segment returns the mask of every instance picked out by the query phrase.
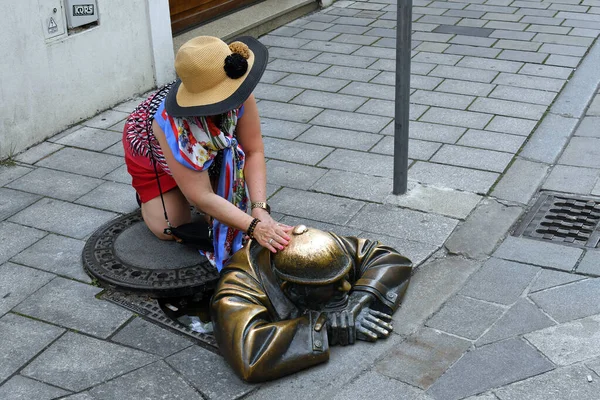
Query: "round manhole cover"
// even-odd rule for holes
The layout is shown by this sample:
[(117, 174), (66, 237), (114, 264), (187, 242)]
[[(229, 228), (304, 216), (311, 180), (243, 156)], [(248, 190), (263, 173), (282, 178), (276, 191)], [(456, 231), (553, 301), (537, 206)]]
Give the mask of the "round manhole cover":
[(219, 277), (217, 270), (198, 251), (176, 243), (159, 240), (148, 230), (142, 220), (140, 210), (122, 216), (102, 226), (86, 242), (83, 252), (83, 264), (85, 269), (105, 286), (119, 290), (131, 292), (143, 292), (153, 297), (187, 296), (201, 291), (213, 289)]

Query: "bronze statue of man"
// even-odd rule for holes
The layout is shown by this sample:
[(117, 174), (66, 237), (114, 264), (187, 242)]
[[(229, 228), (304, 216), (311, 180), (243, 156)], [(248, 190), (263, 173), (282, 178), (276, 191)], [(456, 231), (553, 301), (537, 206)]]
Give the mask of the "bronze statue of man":
[(285, 250), (274, 255), (252, 240), (234, 255), (224, 268), (211, 303), (211, 312), (214, 323), (214, 331), (221, 353), (237, 374), (246, 381), (257, 382), (278, 378), (329, 360), (329, 346), (354, 344), (355, 340), (375, 341), (389, 336), (392, 330), (391, 316), (400, 305), (409, 283), (411, 272), (411, 261), (391, 248), (370, 240), (339, 236), (301, 225), (294, 228), (291, 242)]

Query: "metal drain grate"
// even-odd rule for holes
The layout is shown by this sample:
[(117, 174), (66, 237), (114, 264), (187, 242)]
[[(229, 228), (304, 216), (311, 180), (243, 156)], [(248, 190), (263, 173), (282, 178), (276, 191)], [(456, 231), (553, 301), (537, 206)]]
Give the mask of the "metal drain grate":
[(172, 319), (164, 313), (157, 300), (143, 295), (128, 294), (111, 290), (106, 290), (101, 294), (100, 298), (111, 302), (127, 309), (152, 322), (185, 335), (195, 340), (201, 346), (215, 353), (219, 354), (218, 347), (214, 336), (196, 332), (180, 324)]
[(599, 228), (600, 218), (600, 199), (589, 197), (573, 196), (556, 193), (542, 193), (532, 209), (528, 212), (515, 231), (512, 236), (523, 236), (541, 240), (556, 242), (568, 245), (583, 247), (597, 247), (600, 241), (600, 232)]

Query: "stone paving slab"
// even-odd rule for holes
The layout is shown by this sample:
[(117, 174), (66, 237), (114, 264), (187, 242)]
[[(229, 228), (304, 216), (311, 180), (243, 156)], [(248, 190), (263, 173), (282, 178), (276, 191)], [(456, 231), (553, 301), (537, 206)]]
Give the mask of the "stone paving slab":
[[(103, 153), (117, 156), (122, 157), (126, 156), (125, 155), (125, 151), (121, 142), (120, 141), (111, 146), (103, 151)], [(122, 135), (122, 130), (121, 133)]]
[(364, 97), (334, 93), (325, 93), (311, 90), (307, 90), (294, 98), (291, 103), (337, 110), (344, 111), (354, 111), (364, 104), (368, 99)]
[(381, 374), (426, 390), (455, 362), (470, 348), (471, 342), (428, 328), (423, 328), (391, 351), (376, 364), (376, 370)]
[(548, 399), (553, 397), (568, 400), (595, 400), (600, 392), (600, 384), (597, 379), (589, 382), (587, 378), (591, 371), (580, 365), (576, 365), (557, 369), (546, 373), (508, 386), (495, 391), (496, 395), (501, 400), (517, 400), (526, 398), (532, 400), (541, 400)]
[(431, 186), (426, 186), (413, 182), (408, 182), (408, 189), (406, 194), (398, 196), (394, 195), (390, 195), (386, 197), (385, 202), (399, 206), (426, 212), (430, 212), (447, 216), (459, 219), (465, 219), (478, 204), (482, 197), (472, 193), (452, 190), (445, 188), (438, 188)]
[(121, 165), (123, 166), (119, 167), (110, 173), (104, 176), (103, 179), (107, 181), (118, 182), (120, 183), (131, 184), (132, 180), (131, 176), (128, 174), (127, 170), (126, 165)]
[(494, 151), (460, 146), (444, 145), (432, 158), (432, 162), (455, 165), (479, 170), (483, 170), (495, 172), (503, 172), (511, 160), (513, 156), (508, 153)]
[(585, 365), (592, 370), (599, 376), (600, 376), (600, 358), (596, 358), (586, 362)]
[(4, 400), (23, 400), (27, 399), (46, 400), (50, 400), (70, 394), (70, 392), (18, 375), (16, 375), (0, 387), (0, 397)]
[(101, 291), (99, 288), (58, 277), (21, 303), (15, 308), (17, 312), (104, 339), (108, 337), (130, 318), (132, 314), (124, 309), (105, 301), (99, 301), (94, 297)]
[(12, 314), (8, 314), (0, 318), (0, 354), (2, 354), (2, 362), (0, 365), (0, 382), (4, 381), (25, 365), (47, 346), (63, 334), (65, 330), (60, 328), (27, 318)]
[(492, 119), (493, 115), (470, 111), (455, 110), (435, 107), (431, 107), (420, 119), (420, 121), (433, 123), (446, 124), (454, 126), (478, 129), (483, 129)]
[(558, 322), (566, 322), (600, 313), (600, 279), (588, 279), (534, 293), (529, 297), (549, 315)]
[(0, 188), (0, 221), (4, 220), (40, 199), (40, 196), (39, 196), (24, 192), (5, 188)]
[(33, 170), (30, 168), (18, 165), (12, 166), (6, 166), (0, 165), (0, 186), (3, 186), (28, 173)]
[[(600, 137), (600, 132), (598, 132), (598, 125), (600, 122), (600, 118), (588, 116), (583, 118), (580, 123), (575, 133), (576, 136), (581, 136)], [(593, 103), (588, 110), (587, 114), (592, 116), (594, 112), (593, 107)]]
[(292, 188), (305, 190), (308, 189), (326, 174), (327, 170), (325, 169), (274, 160), (270, 160), (267, 164), (267, 181), (273, 184)]
[(38, 161), (47, 156), (59, 150), (64, 147), (64, 146), (49, 142), (43, 142), (30, 148), (24, 152), (19, 154), (15, 158), (15, 160), (21, 163), (30, 164), (34, 164)]
[(84, 195), (104, 182), (99, 179), (71, 173), (41, 168), (37, 169), (26, 175), (10, 183), (7, 187), (58, 199), (68, 201), (72, 201)]
[(500, 304), (507, 305), (513, 304), (522, 294), (539, 271), (539, 268), (528, 265), (512, 262), (495, 258), (491, 258), (486, 261), (481, 269), (474, 274), (461, 290), (460, 294), (478, 299)]
[(524, 299), (520, 299), (475, 343), (479, 346), (514, 337), (554, 325), (556, 324), (536, 306), (530, 302)]
[(293, 105), (264, 100), (259, 103), (258, 107), (261, 117), (274, 118), (283, 119), (289, 121), (303, 123), (307, 123), (322, 111), (322, 109), (318, 108), (299, 105)]
[(116, 156), (94, 152), (92, 151), (67, 147), (62, 149), (55, 153), (39, 161), (35, 165), (61, 171), (79, 174), (91, 177), (100, 178), (120, 166), (123, 162), (122, 158)]
[(592, 116), (600, 116), (600, 96), (596, 95), (589, 107), (586, 114)]
[(10, 263), (0, 264), (0, 316), (10, 311), (11, 309), (54, 278), (54, 275), (34, 269)]
[(373, 115), (361, 114), (359, 119), (355, 113), (333, 110), (325, 110), (309, 122), (315, 125), (330, 127), (339, 127), (346, 126), (350, 129), (362, 132), (379, 133), (386, 125), (392, 121), (391, 117)]
[(117, 216), (115, 213), (105, 211), (48, 198), (44, 198), (31, 206), (12, 216), (8, 221), (29, 226), (42, 230), (71, 237), (77, 239), (82, 239), (91, 234), (101, 225)]
[(345, 400), (353, 398), (384, 399), (411, 400), (418, 400), (422, 399), (420, 391), (411, 386), (398, 381), (394, 379), (390, 379), (375, 372), (368, 372), (338, 392), (332, 399), (335, 400)]
[(368, 232), (360, 232), (358, 236), (365, 239), (376, 240), (385, 245), (393, 248), (411, 260), (415, 268), (437, 251), (440, 247), (430, 244), (404, 239), (381, 235)]
[[(513, 87), (498, 85), (490, 95), (490, 97), (506, 100), (519, 101), (547, 106), (550, 105), (556, 96), (556, 93), (546, 91)], [(527, 118), (524, 115), (523, 118)]]
[(283, 188), (270, 199), (271, 207), (281, 213), (293, 216), (306, 218), (334, 224), (345, 225), (362, 207), (364, 203), (354, 200), (336, 197), (325, 194), (305, 192), (294, 189), (287, 188)]
[(291, 216), (285, 216), (279, 221), (292, 226), (303, 224), (309, 227), (311, 227), (325, 231), (330, 231), (335, 233), (339, 235), (348, 236), (362, 236), (360, 230), (353, 228), (341, 225), (337, 225), (319, 221), (311, 220), (306, 218), (302, 218)]
[(600, 315), (596, 315), (574, 321), (551, 327), (525, 335), (525, 338), (554, 363), (563, 366), (586, 360), (600, 355)]
[(479, 338), (494, 322), (501, 317), (505, 310), (503, 307), (463, 296), (457, 295), (444, 304), (444, 305), (432, 318), (427, 321), (426, 326), (434, 328), (466, 339), (475, 340)]
[(189, 339), (177, 334), (171, 332), (139, 317), (133, 320), (111, 338), (111, 341), (163, 357), (167, 357), (192, 345), (192, 343)]
[(581, 194), (588, 195), (592, 192), (600, 174), (600, 170), (596, 169), (563, 165), (555, 165), (547, 179), (542, 186), (542, 189), (553, 191), (558, 191), (576, 194)]
[(495, 116), (490, 123), (486, 126), (486, 130), (497, 132), (501, 132), (523, 136), (528, 136), (532, 131), (536, 125), (535, 121), (515, 118), (500, 116)]
[(134, 399), (162, 399), (185, 400), (201, 400), (205, 398), (199, 393), (179, 375), (164, 362), (159, 361), (113, 380), (98, 386), (88, 392), (94, 399), (101, 400)]
[(498, 178), (499, 174), (493, 172), (476, 170), (460, 167), (418, 161), (410, 167), (408, 175), (409, 179), (430, 185), (472, 192), (478, 194), (486, 194)]
[(36, 229), (8, 222), (0, 222), (0, 264), (4, 263), (12, 257), (28, 247), (42, 238), (46, 235), (46, 232)]
[(600, 168), (600, 138), (586, 137), (582, 137), (576, 136), (571, 139), (559, 160), (559, 163), (569, 165), (593, 168)]
[(95, 400), (92, 396), (87, 393), (83, 392), (84, 393), (81, 393), (62, 398), (62, 400)]
[(328, 146), (359, 150), (364, 150), (369, 149), (382, 139), (381, 135), (371, 134), (364, 132), (353, 131), (346, 129), (341, 129), (318, 126), (313, 126), (298, 137), (297, 140), (303, 142)]
[[(569, 82), (569, 84), (557, 99), (550, 109), (552, 113), (572, 116), (576, 118), (581, 118), (584, 114), (587, 107), (594, 95), (600, 81), (600, 77), (597, 72), (597, 67), (600, 63), (600, 44), (596, 43), (595, 45), (590, 47), (588, 54), (582, 62), (578, 69), (578, 73), (573, 76)], [(580, 17), (587, 17), (592, 15), (580, 14), (574, 14)], [(564, 15), (569, 13), (558, 12), (558, 15)], [(594, 40), (590, 38), (581, 38), (581, 40)], [(600, 18), (596, 18), (596, 23), (600, 22)], [(564, 36), (556, 36), (560, 38), (564, 38)]]
[(393, 157), (391, 156), (369, 153), (343, 149), (336, 149), (317, 165), (324, 168), (339, 169), (347, 171), (376, 176), (391, 178), (393, 177)]
[(167, 363), (182, 376), (208, 399), (235, 399), (240, 397), (246, 395), (256, 388), (256, 385), (248, 384), (240, 380), (222, 357), (199, 347), (195, 346), (186, 349), (166, 359)]
[(393, 180), (388, 178), (379, 177), (344, 171), (330, 170), (315, 183), (311, 186), (311, 190), (359, 200), (383, 203), (387, 197), (391, 194), (393, 186)]
[(457, 225), (458, 221), (450, 218), (420, 212), (406, 209), (402, 209), (383, 205), (367, 204), (349, 223), (349, 225), (369, 232), (392, 236), (437, 245), (443, 244), (444, 242)]
[(583, 258), (580, 262), (576, 270), (579, 273), (588, 274), (594, 276), (600, 276), (600, 252), (592, 250), (588, 250)]
[(493, 254), (496, 257), (519, 262), (568, 271), (572, 271), (580, 256), (584, 253), (581, 249), (557, 244), (524, 238), (520, 238), (509, 236)]
[(550, 164), (554, 164), (567, 143), (568, 139), (578, 123), (577, 119), (555, 114), (547, 114), (527, 143), (520, 154), (520, 157), (530, 160)]
[(551, 288), (584, 279), (586, 278), (584, 276), (567, 273), (558, 271), (543, 269), (537, 277), (529, 288), (529, 292), (532, 293), (542, 290)]
[(126, 184), (110, 182), (105, 182), (88, 193), (75, 201), (76, 204), (97, 208), (122, 214), (130, 213), (139, 208), (136, 199), (136, 194), (135, 190), (130, 184)]
[(316, 165), (335, 149), (334, 148), (285, 140), (274, 138), (264, 138), (265, 152), (266, 157), (279, 160), (309, 165)]
[[(409, 154), (408, 152), (409, 159), (420, 160), (429, 160), (438, 150), (442, 145), (439, 143), (414, 139), (409, 139)], [(371, 148), (371, 152), (392, 155), (394, 154), (394, 136), (385, 136), (375, 147)]]
[(528, 161), (523, 159), (517, 158), (494, 188), (492, 195), (497, 198), (523, 204), (527, 204), (534, 195), (546, 176), (549, 166), (545, 164)]
[(521, 214), (523, 210), (518, 207), (506, 206), (492, 199), (484, 198), (480, 203), (473, 213), (467, 218), (465, 222), (456, 229), (445, 243), (446, 248), (452, 253), (457, 254), (461, 254), (473, 258), (481, 259), (490, 255), (509, 229)]
[(455, 143), (463, 134), (467, 128), (449, 126), (447, 125), (427, 123), (418, 121), (410, 123), (410, 137), (417, 139), (428, 140), (446, 143)]
[(524, 137), (515, 135), (479, 130), (469, 129), (460, 139), (456, 144), (467, 146), (512, 153), (516, 153), (525, 141)]
[(75, 333), (69, 332), (53, 344), (24, 369), (20, 372), (26, 376), (72, 391), (80, 391), (131, 371), (139, 368), (156, 360), (155, 356), (146, 353), (85, 336)]
[(466, 398), (465, 400), (498, 400), (498, 399), (495, 395), (490, 393), (491, 394), (485, 394), (478, 396), (474, 396)]
[(464, 397), (484, 392), (492, 388), (501, 386), (552, 370), (554, 366), (532, 347), (519, 339), (511, 339), (482, 347), (468, 353), (456, 363), (426, 392), (436, 400), (457, 400)]
[(21, 252), (12, 258), (11, 261), (62, 276), (85, 282), (90, 283), (91, 279), (82, 268), (81, 255), (85, 243), (81, 240), (77, 240), (53, 234), (49, 234), (39, 241)]
[[(125, 120), (120, 121), (113, 125), (105, 129), (109, 131), (120, 132), (118, 133), (123, 134), (126, 122), (126, 118)], [(122, 150), (124, 148), (123, 147), (121, 143), (117, 143), (116, 145), (120, 146)], [(130, 110), (127, 114), (128, 116), (134, 110)]]
[(107, 110), (86, 121), (83, 123), (85, 126), (103, 129), (113, 125), (118, 122), (128, 117), (128, 113), (117, 110)]
[(312, 126), (309, 125), (290, 121), (286, 121), (275, 119), (266, 118), (261, 116), (261, 133), (265, 136), (275, 137), (285, 139), (293, 139), (297, 137)]
[(253, 400), (272, 400), (285, 398), (290, 400), (312, 398), (324, 400), (333, 397), (365, 371), (380, 357), (399, 345), (404, 340), (397, 335), (393, 335), (388, 338), (374, 343), (357, 342), (353, 345), (344, 347), (336, 346), (330, 349), (330, 361), (311, 368), (269, 383), (264, 384), (247, 398)]
[(56, 141), (55, 143), (67, 146), (80, 148), (95, 151), (100, 151), (104, 150), (118, 142), (120, 142), (122, 137), (122, 132), (115, 132), (85, 126)]

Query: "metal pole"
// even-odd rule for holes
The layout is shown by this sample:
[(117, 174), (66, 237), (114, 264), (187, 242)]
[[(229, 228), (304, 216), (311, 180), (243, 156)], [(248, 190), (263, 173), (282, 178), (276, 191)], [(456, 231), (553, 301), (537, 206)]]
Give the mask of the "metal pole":
[(405, 194), (407, 189), (408, 151), (409, 127), (410, 83), (411, 41), (412, 13), (412, 0), (397, 0), (397, 16), (396, 65), (396, 82), (395, 105), (394, 146), (394, 170), (393, 193), (397, 195)]

